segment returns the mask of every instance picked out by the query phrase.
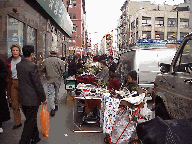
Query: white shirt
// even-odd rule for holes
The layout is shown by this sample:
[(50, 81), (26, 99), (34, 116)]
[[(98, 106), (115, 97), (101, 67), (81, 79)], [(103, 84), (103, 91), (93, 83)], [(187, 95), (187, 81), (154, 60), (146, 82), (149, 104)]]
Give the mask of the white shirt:
[(15, 60), (13, 59), (12, 58), (11, 65), (12, 77), (13, 79), (17, 79), (17, 75), (16, 64), (20, 62), (21, 61), (21, 57), (19, 57), (19, 58)]

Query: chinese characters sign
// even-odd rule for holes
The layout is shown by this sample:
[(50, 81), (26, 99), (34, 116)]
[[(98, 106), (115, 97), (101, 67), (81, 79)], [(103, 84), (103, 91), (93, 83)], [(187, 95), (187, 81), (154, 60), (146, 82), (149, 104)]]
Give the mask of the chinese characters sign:
[(66, 10), (66, 8), (65, 8), (63, 3), (62, 0), (36, 0), (41, 6), (55, 21), (71, 38), (73, 26), (73, 24)]

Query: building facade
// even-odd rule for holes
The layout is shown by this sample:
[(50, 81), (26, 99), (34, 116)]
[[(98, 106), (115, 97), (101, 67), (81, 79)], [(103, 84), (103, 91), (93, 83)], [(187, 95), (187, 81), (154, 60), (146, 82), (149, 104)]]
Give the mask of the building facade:
[(72, 37), (69, 41), (69, 53), (72, 54), (76, 54), (81, 55), (81, 51), (83, 51), (85, 49), (87, 37), (86, 32), (86, 17), (85, 4), (85, 0), (70, 0), (70, 5), (68, 11), (71, 19), (73, 23), (73, 30)]
[(64, 56), (67, 48), (68, 38), (72, 37), (72, 31), (73, 25), (71, 21), (64, 5), (62, 1), (57, 0), (49, 1), (47, 0), (47, 3), (44, 3), (44, 0), (37, 0), (33, 1), (27, 0), (9, 0), (5, 1), (0, 1), (0, 21), (1, 19), (0, 28), (0, 41), (1, 45), (0, 54), (0, 58), (4, 60), (10, 56), (11, 56), (11, 52), (10, 47), (13, 44), (19, 44), (22, 48), (22, 46), (27, 44), (34, 45), (35, 49), (35, 53), (37, 58), (37, 63), (49, 56), (49, 52), (53, 47), (57, 52), (57, 56), (60, 57)]
[(189, 31), (190, 33), (189, 22), (189, 18), (190, 14), (189, 7), (189, 2), (187, 1), (184, 3), (178, 5), (174, 5), (174, 6), (163, 4), (165, 5), (158, 5), (154, 4), (149, 1), (134, 1), (126, 0), (122, 7), (121, 8), (122, 14), (120, 17), (119, 23), (117, 27), (118, 35), (117, 39), (118, 43), (117, 48), (118, 46), (121, 52), (125, 52), (129, 50), (137, 41), (139, 39), (165, 40), (170, 40), (174, 41), (178, 40), (182, 40), (185, 34), (186, 35)]

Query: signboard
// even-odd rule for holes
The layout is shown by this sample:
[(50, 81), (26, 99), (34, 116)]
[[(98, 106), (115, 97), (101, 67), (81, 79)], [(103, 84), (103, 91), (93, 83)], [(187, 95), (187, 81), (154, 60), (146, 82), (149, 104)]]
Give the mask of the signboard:
[(36, 0), (41, 6), (55, 21), (71, 38), (73, 26), (73, 24), (68, 13), (67, 14), (66, 8), (65, 8), (63, 3), (62, 0)]
[(137, 43), (136, 46), (140, 48), (150, 48), (151, 47), (156, 48), (160, 48), (164, 47), (165, 49), (166, 45), (165, 43)]

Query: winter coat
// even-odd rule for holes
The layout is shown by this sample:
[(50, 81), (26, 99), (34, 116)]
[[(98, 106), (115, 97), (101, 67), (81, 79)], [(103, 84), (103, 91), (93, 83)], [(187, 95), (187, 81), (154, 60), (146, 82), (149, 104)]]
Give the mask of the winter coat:
[[(13, 56), (9, 57), (5, 62), (5, 64), (8, 74), (9, 81), (7, 87), (7, 96), (9, 96), (10, 98), (11, 94), (11, 90), (12, 78), (11, 65), (11, 63)], [(23, 58), (25, 57), (22, 55), (20, 55), (22, 61), (22, 57)]]
[(108, 69), (109, 67), (109, 71), (111, 71), (115, 73), (115, 72), (117, 65), (115, 62), (112, 62), (110, 63)]
[(71, 61), (69, 64), (68, 69), (68, 76), (72, 76), (75, 75), (76, 77), (77, 71), (77, 65), (75, 61)]
[(8, 76), (8, 73), (5, 66), (4, 62), (1, 59), (0, 61), (0, 122), (8, 121), (10, 118), (10, 114), (7, 101), (6, 96), (5, 90), (7, 85), (7, 81), (6, 80)]

